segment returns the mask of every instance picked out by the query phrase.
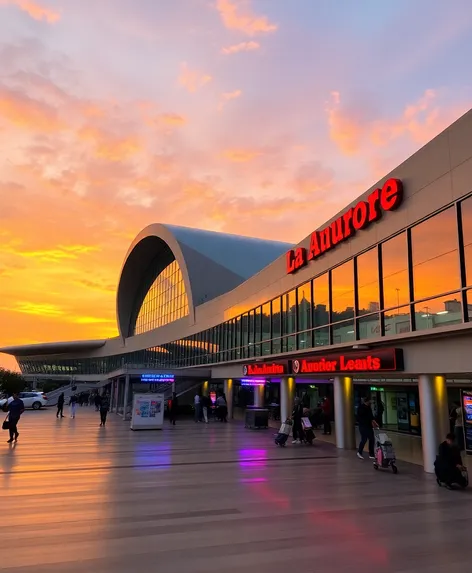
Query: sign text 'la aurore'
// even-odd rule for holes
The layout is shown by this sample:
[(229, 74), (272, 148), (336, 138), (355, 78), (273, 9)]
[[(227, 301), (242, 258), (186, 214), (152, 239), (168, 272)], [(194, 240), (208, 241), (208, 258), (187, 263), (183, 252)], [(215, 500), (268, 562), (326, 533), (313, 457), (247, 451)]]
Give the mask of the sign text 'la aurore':
[(343, 241), (351, 237), (358, 231), (366, 228), (372, 223), (380, 219), (383, 212), (395, 210), (401, 204), (403, 196), (403, 186), (400, 180), (392, 178), (386, 181), (382, 188), (375, 189), (368, 197), (366, 201), (360, 201), (356, 206), (349, 209), (329, 225), (319, 231), (314, 231), (311, 236), (309, 249), (302, 247), (289, 250), (286, 255), (286, 267), (288, 275), (295, 272), (306, 265), (309, 261), (313, 260), (327, 252)]

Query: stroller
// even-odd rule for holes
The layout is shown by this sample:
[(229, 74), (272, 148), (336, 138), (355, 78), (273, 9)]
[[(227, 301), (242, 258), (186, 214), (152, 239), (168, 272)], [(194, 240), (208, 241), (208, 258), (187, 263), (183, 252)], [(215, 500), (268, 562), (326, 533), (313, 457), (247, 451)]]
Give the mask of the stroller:
[(275, 438), (275, 444), (281, 447), (285, 447), (288, 438), (292, 429), (292, 420), (288, 419), (283, 423), (282, 423), (278, 433)]
[(384, 469), (391, 467), (394, 474), (398, 474), (398, 469), (396, 465), (396, 457), (393, 445), (388, 436), (385, 432), (376, 432), (375, 437), (375, 460), (373, 463), (373, 467), (377, 470), (381, 468)]

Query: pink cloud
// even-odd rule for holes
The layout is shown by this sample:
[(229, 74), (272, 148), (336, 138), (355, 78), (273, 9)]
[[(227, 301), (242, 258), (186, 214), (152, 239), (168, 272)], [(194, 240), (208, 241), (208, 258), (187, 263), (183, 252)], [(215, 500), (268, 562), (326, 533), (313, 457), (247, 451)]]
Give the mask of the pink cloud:
[(27, 13), (32, 18), (39, 21), (45, 21), (51, 24), (58, 22), (61, 16), (60, 13), (31, 0), (0, 0), (0, 5), (12, 5), (16, 6), (21, 10)]
[(218, 110), (222, 110), (227, 102), (232, 100), (237, 99), (242, 95), (242, 90), (235, 90), (231, 92), (226, 92), (222, 94), (221, 98), (222, 100), (219, 105)]
[(247, 42), (241, 42), (241, 43), (222, 48), (221, 52), (226, 55), (230, 55), (235, 54), (240, 52), (244, 52), (258, 50), (260, 47), (260, 43), (253, 41)]
[(199, 70), (193, 70), (189, 68), (187, 63), (183, 62), (181, 65), (181, 69), (180, 74), (178, 80), (179, 84), (186, 89), (191, 93), (195, 92), (212, 80), (211, 76), (198, 71)]
[(217, 0), (216, 6), (222, 20), (226, 28), (239, 31), (249, 36), (253, 36), (260, 33), (274, 32), (278, 29), (277, 25), (269, 21), (268, 17), (264, 16), (258, 16), (253, 13), (250, 7), (250, 1), (244, 0), (237, 2), (234, 0)]

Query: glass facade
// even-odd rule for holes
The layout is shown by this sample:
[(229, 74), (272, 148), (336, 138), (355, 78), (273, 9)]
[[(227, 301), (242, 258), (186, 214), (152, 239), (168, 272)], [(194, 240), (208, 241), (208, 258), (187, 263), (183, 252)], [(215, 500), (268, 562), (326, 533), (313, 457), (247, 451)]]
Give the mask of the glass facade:
[[(262, 357), (359, 340), (367, 340), (454, 325), (468, 320), (472, 313), (472, 264), (472, 196), (440, 212), (309, 281), (228, 321), (189, 337), (148, 350), (93, 362), (63, 361), (47, 368), (70, 368), (71, 373), (109, 372), (125, 364), (151, 364), (158, 367), (186, 367)], [(188, 313), (188, 306), (183, 286), (180, 270), (173, 262), (165, 276), (167, 287), (157, 278), (153, 285), (153, 294), (146, 298), (138, 319), (136, 332), (162, 325)], [(22, 370), (32, 374), (37, 364), (33, 361), (21, 361)], [(173, 307), (165, 301), (178, 300)], [(152, 298), (157, 303), (149, 305)]]
[(136, 319), (134, 330), (134, 334), (140, 334), (168, 324), (189, 314), (189, 308), (187, 295), (185, 291), (184, 281), (181, 270), (176, 260), (174, 260), (158, 274), (145, 296)]

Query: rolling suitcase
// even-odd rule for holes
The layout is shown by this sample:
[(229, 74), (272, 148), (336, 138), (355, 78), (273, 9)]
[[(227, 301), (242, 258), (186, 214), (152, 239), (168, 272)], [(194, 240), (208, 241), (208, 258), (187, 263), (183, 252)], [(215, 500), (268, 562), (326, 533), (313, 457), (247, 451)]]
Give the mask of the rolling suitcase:
[(284, 447), (287, 441), (289, 435), (282, 433), (279, 432), (276, 436), (275, 439), (275, 444), (281, 447)]
[(291, 422), (288, 419), (286, 422), (282, 424), (280, 428), (278, 433), (275, 438), (275, 444), (281, 447), (284, 447), (290, 434), (292, 426)]
[(304, 433), (304, 438), (307, 443), (311, 445), (315, 439), (315, 435), (313, 430), (312, 425), (308, 417), (303, 417), (302, 420), (302, 425)]

